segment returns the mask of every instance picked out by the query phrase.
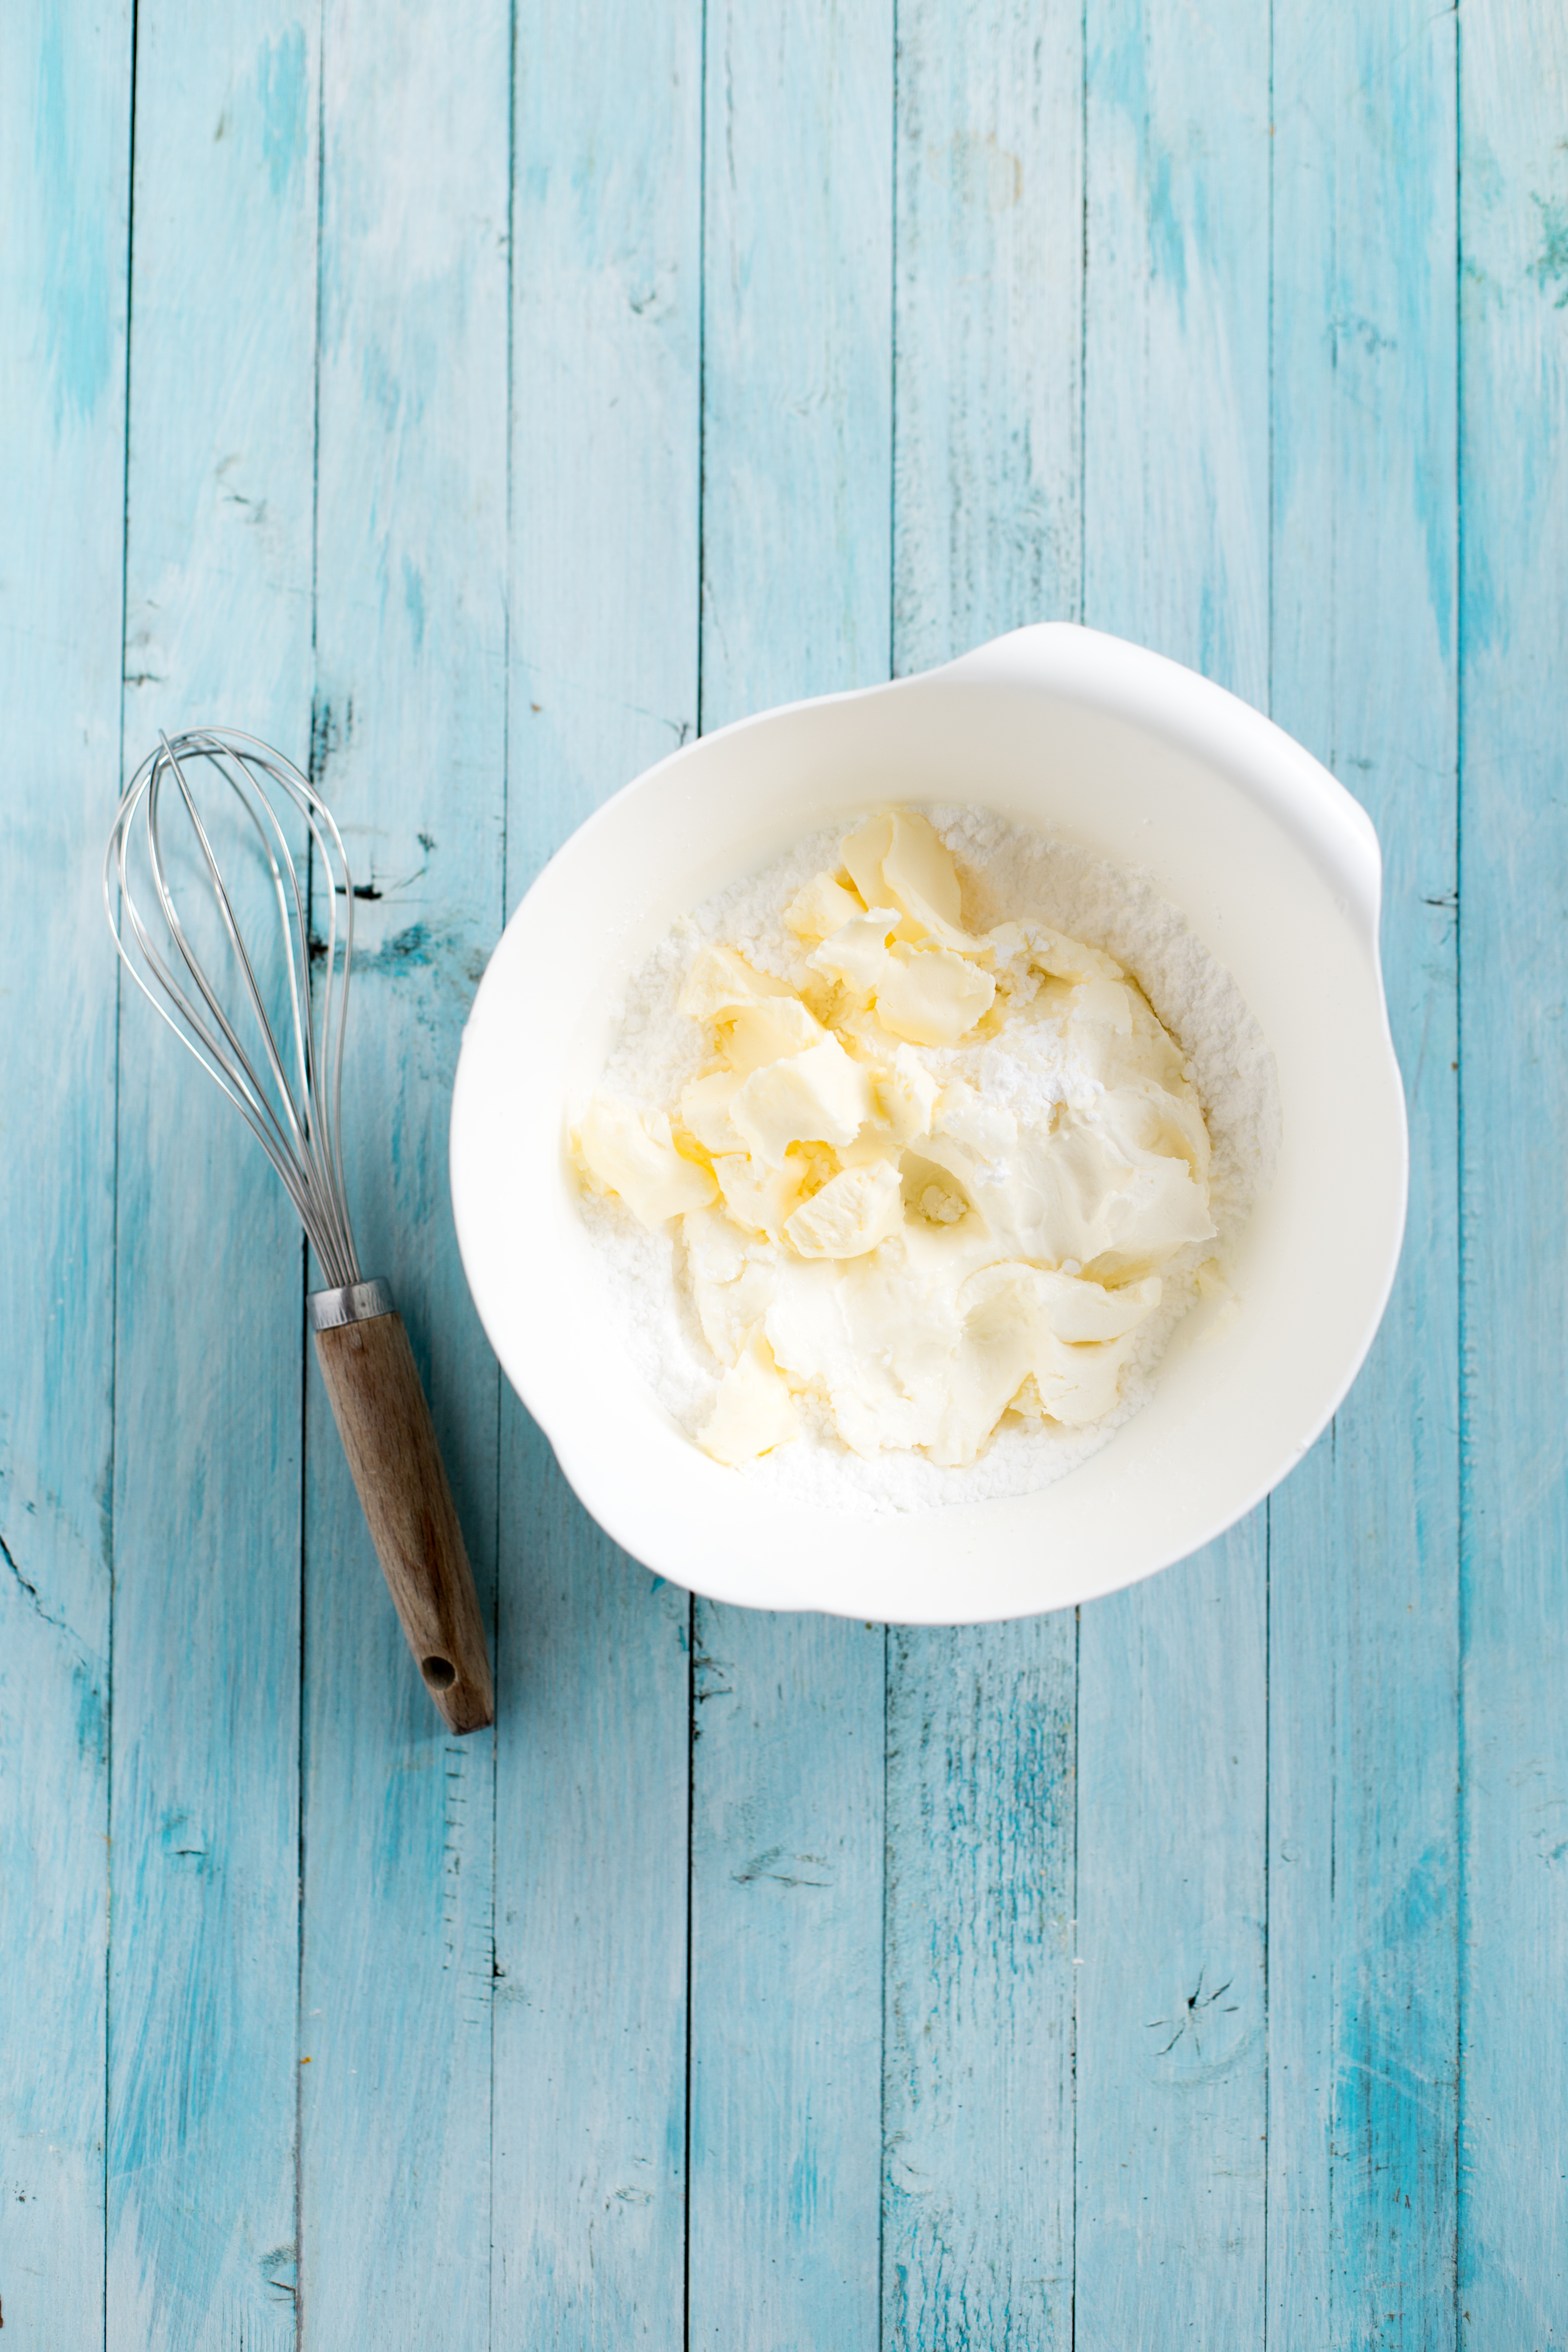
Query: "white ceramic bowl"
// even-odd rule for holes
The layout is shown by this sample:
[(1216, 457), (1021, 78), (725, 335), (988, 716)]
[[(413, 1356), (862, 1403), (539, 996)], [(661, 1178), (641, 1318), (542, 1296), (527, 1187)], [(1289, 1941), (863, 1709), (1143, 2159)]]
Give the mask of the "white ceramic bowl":
[[(1406, 1184), (1406, 1121), (1378, 967), (1380, 856), (1370, 820), (1331, 776), (1270, 721), (1193, 672), (1130, 644), (1068, 625), (1025, 628), (922, 677), (768, 712), (688, 745), (628, 785), (584, 824), (543, 871), (507, 927), (480, 987), (465, 1034), (453, 1108), (450, 1161), (457, 1226), (468, 1280), (490, 1341), (587, 1509), (630, 1554), (677, 1583), (724, 1601), (886, 1621), (953, 1622), (1005, 1618), (1072, 1604), (1137, 1580), (1190, 1553), (1238, 1519), (1291, 1468), (1328, 1422), (1363, 1360), (1386, 1302), (1402, 1239)], [(578, 1208), (564, 1138), (602, 1070), (624, 982), (679, 913), (812, 830), (894, 801), (969, 803), (1146, 870), (1237, 981), (1277, 1055), (1284, 1119), (1279, 1179), (1251, 1216), (1235, 1266), (1241, 1312), (1225, 1329), (1205, 1331), (1202, 1307), (1178, 1328), (1149, 1403), (1085, 1465), (1043, 1493), (866, 1519), (761, 1496), (683, 1436), (629, 1361)]]

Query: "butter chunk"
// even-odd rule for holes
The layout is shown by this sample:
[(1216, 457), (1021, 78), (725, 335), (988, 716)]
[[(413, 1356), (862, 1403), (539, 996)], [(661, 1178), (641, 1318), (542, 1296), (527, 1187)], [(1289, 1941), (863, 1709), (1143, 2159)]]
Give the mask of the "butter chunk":
[(1125, 983), (1108, 978), (1096, 978), (1082, 982), (1074, 990), (1069, 1016), (1075, 1024), (1091, 1024), (1107, 1028), (1121, 1038), (1131, 1038), (1133, 1032), (1134, 1004), (1132, 996)]
[(597, 1181), (620, 1196), (643, 1225), (655, 1230), (671, 1217), (705, 1205), (713, 1200), (718, 1187), (707, 1169), (683, 1157), (673, 1145), (668, 1117), (662, 1113), (643, 1115), (595, 1094), (583, 1119), (579, 1139), (583, 1158)]
[(1039, 1309), (1052, 1337), (1069, 1345), (1121, 1339), (1141, 1325), (1160, 1304), (1163, 1286), (1156, 1276), (1112, 1291), (1086, 1277), (1034, 1269)]
[(710, 1073), (690, 1082), (682, 1091), (679, 1104), (680, 1120), (696, 1140), (715, 1156), (742, 1150), (741, 1139), (728, 1117), (730, 1104), (743, 1079), (734, 1069), (725, 1069)]
[(822, 1040), (827, 1033), (798, 997), (791, 993), (769, 998), (756, 1005), (742, 1007), (718, 1022), (718, 1046), (731, 1069), (744, 1076), (771, 1062), (805, 1050)]
[(826, 939), (807, 960), (808, 967), (841, 983), (860, 1007), (871, 1003), (893, 964), (887, 944), (900, 921), (897, 910), (879, 906), (856, 915)]
[(1180, 1096), (1147, 1080), (1142, 1085), (1110, 1088), (1096, 1108), (1099, 1124), (1115, 1138), (1131, 1158), (1150, 1157), (1184, 1160), (1194, 1178), (1206, 1184), (1210, 1171), (1211, 1144), (1197, 1100), (1184, 1088)]
[(939, 939), (962, 930), (961, 888), (952, 858), (930, 823), (920, 815), (901, 811), (891, 814), (891, 841), (881, 860), (882, 881), (904, 914)]
[[(929, 1449), (932, 1459), (954, 1466), (974, 1460), (1005, 1410), (1014, 1403), (1072, 1427), (1098, 1421), (1116, 1405), (1131, 1331), (1158, 1303), (1159, 1283), (1139, 1285), (1137, 1297), (1123, 1300), (1096, 1285), (1014, 1262), (987, 1266), (967, 1279), (959, 1297), (965, 1322), (949, 1378), (947, 1403), (938, 1438)], [(1051, 1328), (1055, 1322), (1082, 1337), (1068, 1339)]]
[(877, 1165), (851, 1168), (835, 1176), (790, 1216), (784, 1229), (784, 1238), (802, 1257), (847, 1259), (866, 1255), (901, 1225), (903, 1211), (898, 1166), (886, 1160)]
[(883, 813), (868, 820), (841, 845), (844, 863), (868, 907), (891, 902), (900, 912), (899, 937), (912, 941), (929, 938), (952, 949), (973, 954), (985, 952), (988, 942), (972, 938), (963, 930), (961, 888), (952, 856), (927, 819), (907, 811)]
[(696, 1434), (698, 1444), (715, 1460), (731, 1467), (761, 1454), (797, 1435), (797, 1424), (792, 1398), (762, 1331), (754, 1330), (732, 1367), (723, 1375), (711, 1415)]
[(1138, 1335), (1163, 1302), (1159, 1271), (1177, 1252), (1211, 1236), (1208, 1135), (1184, 1049), (1115, 958), (1025, 913), (977, 939), (963, 932), (958, 867), (926, 818), (891, 809), (860, 822), (783, 912), (800, 950), (795, 986), (759, 969), (736, 946), (705, 945), (692, 961), (679, 1005), (710, 1037), (712, 1057), (664, 1115), (595, 1098), (577, 1143), (584, 1168), (652, 1226), (680, 1213), (679, 1279), (721, 1380), (698, 1442), (720, 1463), (742, 1464), (795, 1436), (802, 1398), (862, 1457), (913, 1447), (953, 1468), (976, 1462), (1009, 1408), (1077, 1428), (1113, 1412)]
[(1005, 933), (1009, 947), (1015, 935), (1024, 941), (1032, 962), (1049, 976), (1074, 983), (1100, 980), (1120, 981), (1124, 977), (1122, 969), (1109, 954), (1079, 941), (1042, 922), (1033, 920), (1001, 927), (990, 936), (999, 948)]
[(974, 1087), (961, 1078), (952, 1080), (942, 1089), (931, 1124), (936, 1132), (953, 1138), (981, 1162), (1005, 1163), (1019, 1139), (1016, 1118), (1001, 1104), (986, 1099)]
[(898, 1045), (890, 1070), (878, 1076), (874, 1084), (878, 1108), (889, 1131), (889, 1141), (899, 1148), (930, 1134), (941, 1089), (936, 1079), (907, 1045)]
[(1106, 1001), (1083, 986), (1074, 989), (1068, 1002), (1069, 1033), (1079, 1053), (1093, 1065), (1102, 1086), (1156, 1086), (1184, 1097), (1190, 1094), (1183, 1049), (1158, 1020), (1136, 983), (1129, 980), (1121, 983), (1125, 1017), (1113, 1022), (1097, 1017), (1097, 1006), (1106, 1010)]
[(784, 911), (784, 924), (800, 938), (822, 940), (864, 911), (858, 894), (844, 887), (830, 873), (819, 873), (799, 891)]
[(841, 843), (839, 855), (867, 908), (878, 908), (885, 904), (887, 894), (882, 877), (882, 861), (893, 844), (893, 817), (884, 811), (869, 818)]
[(948, 1376), (945, 1405), (939, 1431), (928, 1448), (931, 1460), (949, 1467), (973, 1463), (1035, 1365), (1038, 1349), (1039, 1303), (1032, 1267), (1011, 1263), (985, 1267), (965, 1281), (958, 1301), (964, 1323)]
[(826, 1393), (837, 1433), (854, 1452), (872, 1459), (884, 1448), (924, 1445), (939, 1425), (946, 1370), (956, 1333), (944, 1298), (933, 1296), (898, 1264), (896, 1243), (850, 1262), (808, 1261), (791, 1263), (767, 1318), (767, 1337), (792, 1385)]
[(1034, 1370), (1036, 1386), (1045, 1414), (1067, 1426), (1082, 1426), (1101, 1419), (1118, 1402), (1121, 1373), (1130, 1350), (1128, 1340), (1080, 1345), (1064, 1343), (1047, 1332), (1039, 1336)]
[(752, 1156), (775, 1168), (781, 1166), (791, 1145), (807, 1142), (847, 1146), (874, 1110), (871, 1073), (850, 1059), (835, 1037), (827, 1036), (819, 1045), (752, 1073), (732, 1099), (730, 1117)]
[(682, 1222), (682, 1236), (693, 1296), (704, 1338), (719, 1361), (731, 1366), (740, 1360), (751, 1335), (763, 1321), (778, 1286), (778, 1255), (767, 1243), (743, 1238), (720, 1209), (706, 1209), (689, 1213)]
[(678, 1008), (685, 1015), (701, 1021), (713, 1021), (740, 1007), (758, 1004), (769, 998), (794, 995), (787, 983), (752, 967), (735, 950), (712, 945), (704, 948), (695, 961), (682, 990)]
[(877, 991), (877, 1012), (881, 1024), (895, 1035), (913, 1043), (931, 1046), (953, 1046), (990, 1008), (996, 993), (994, 980), (962, 956), (944, 948), (910, 950), (905, 948), (891, 950), (889, 968)]
[(804, 1162), (792, 1153), (779, 1168), (772, 1169), (742, 1151), (714, 1157), (714, 1171), (728, 1215), (746, 1231), (777, 1239), (801, 1198)]

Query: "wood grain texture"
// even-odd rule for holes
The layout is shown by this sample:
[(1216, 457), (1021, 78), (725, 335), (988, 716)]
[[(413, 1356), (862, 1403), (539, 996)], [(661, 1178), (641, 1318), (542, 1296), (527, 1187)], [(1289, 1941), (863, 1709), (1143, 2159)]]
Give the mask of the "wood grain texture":
[(884, 2055), (883, 2342), (900, 2352), (985, 2345), (999, 2352), (1072, 2344), (1075, 1625), (1071, 1612), (1012, 1625), (889, 1631), (887, 1758), (887, 1932)]
[[(694, 1611), (689, 2335), (691, 2345), (866, 2352), (878, 2340), (885, 1643), (879, 1629), (807, 1617), (769, 1617), (699, 1601)], [(889, 663), (892, 22), (890, 6), (792, 0), (761, 10), (720, 2), (706, 23), (701, 725), (707, 730), (771, 703), (885, 677)]]
[(1265, 1524), (1261, 1512), (1193, 1559), (1080, 1612), (1077, 1948), (1079, 1958), (1076, 2324), (1079, 2341), (1159, 2346), (1190, 2343), (1242, 2347), (1264, 2341), (1265, 2051)]
[(1461, 22), (1461, 577), (1462, 838), (1463, 1720), (1459, 2337), (1467, 2347), (1568, 2342), (1568, 2067), (1560, 2030), (1568, 1933), (1568, 1727), (1565, 1714), (1563, 1319), (1568, 1305), (1562, 1169), (1568, 1115), (1568, 1068), (1560, 1044), (1565, 991), (1564, 581), (1568, 573), (1568, 29), (1559, 13), (1481, 0)]
[(482, 1729), (494, 1721), (493, 1690), (485, 1627), (463, 1538), (405, 1328), (395, 1311), (316, 1333), (317, 1359), (357, 1492), (415, 1664), (447, 1728), (459, 1736)]
[[(466, 7), (459, 38), (437, 11), (399, 0), (345, 0), (323, 17), (315, 766), (342, 826), (357, 885), (356, 950), (343, 1111), (350, 1194), (363, 1264), (389, 1278), (411, 1339), (489, 1618), (494, 1559), (497, 1375), (463, 1286), (447, 1196), (446, 1115), (463, 1017), (500, 922), (504, 812), (509, 11), (503, 5)], [(301, 2325), (306, 2342), (465, 2352), (489, 2330), (494, 1741), (446, 1732), (416, 1677), (386, 1600), (315, 1373), (307, 1389), (305, 1907), (301, 1979)]]
[(816, 1616), (784, 1616), (698, 1603), (691, 1843), (691, 2037), (689, 2341), (693, 2346), (844, 2352), (878, 2344), (883, 1809), (882, 1631)]
[(894, 670), (901, 676), (949, 658), (992, 635), (1029, 622), (1079, 617), (1081, 566), (1082, 240), (1070, 233), (1083, 205), (1083, 14), (1073, 0), (904, 0), (898, 16), (895, 357)]
[(702, 487), (702, 725), (704, 731), (780, 700), (877, 682), (889, 672), (893, 0), (771, 0), (764, 8), (711, 0), (706, 16)]
[(520, 8), (515, 58), (508, 900), (513, 906), (545, 859), (604, 797), (697, 733), (700, 410), (702, 0), (594, 0), (572, 10)]
[(6, 530), (0, 537), (0, 689), (19, 790), (6, 793), (0, 905), (8, 970), (0, 985), (0, 1158), (16, 1173), (0, 1222), (0, 2301), (17, 2340), (78, 2352), (102, 2344), (110, 1585), (112, 1381), (115, 971), (87, 844), (107, 832), (119, 762), (131, 24), (127, 6), (14, 7), (0, 19), (0, 315), (5, 345)]
[[(1070, 1612), (1020, 1626), (893, 1633), (888, 1657), (887, 1906), (884, 2047), (883, 2341), (890, 2347), (1068, 2346), (1072, 2326), (1076, 1616)], [(893, 668), (908, 674), (1026, 621), (1076, 616), (1080, 586), (1082, 243), (1068, 233), (1083, 206), (1082, 12), (1000, 0), (917, 0), (898, 12)]]
[(1269, 159), (1269, 16), (1257, 0), (1207, 0), (1194, 7), (1165, 0), (1091, 0), (1087, 9), (1083, 619), (1183, 660), (1258, 706), (1267, 708), (1268, 670)]
[[(301, 1245), (288, 1200), (240, 1123), (139, 1000), (121, 1020), (120, 1069), (107, 2340), (111, 2352), (197, 2345), (293, 2346), (298, 1963)], [(216, 716), (286, 747), (308, 740), (310, 704), (318, 112), (314, 44), (287, 5), (218, 16), (179, 0), (153, 0), (138, 10), (124, 728), (132, 764), (165, 728)]]
[(1401, 1283), (1370, 1363), (1322, 1444), (1270, 1502), (1269, 2032), (1269, 2332), (1273, 2343), (1439, 2347), (1453, 2344), (1456, 2209), (1458, 1517), (1456, 394), (1455, 17), (1401, 4), (1352, 13), (1325, 8), (1276, 17), (1274, 713), (1369, 805), (1385, 845), (1384, 964), (1411, 1113), (1412, 1197)]
[[(1215, 1546), (1146, 1585), (1080, 1612), (1078, 1877), (1079, 1951), (1077, 2326), (1089, 2342), (1258, 2344), (1264, 2334), (1266, 1776), (1266, 1534), (1261, 1512)], [(1160, 0), (1098, 0), (1088, 14), (1084, 619), (1169, 652), (1259, 705), (1268, 691), (1268, 18), (1247, 0), (1214, 0), (1198, 11)]]
[[(580, 10), (352, 0), (330, 7), (21, 0), (0, 18), (0, 297), (9, 528), (0, 537), (0, 672), (8, 725), (0, 1044), (0, 2309), (10, 2341), (115, 2352), (357, 2347), (1014, 2346), (1534, 2347), (1567, 2342), (1563, 1443), (1563, 578), (1568, 572), (1568, 36), (1539, 5), (1212, 0), (590, 1)], [(1372, 808), (1385, 843), (1390, 1005), (1412, 1102), (1412, 1236), (1388, 1324), (1331, 1436), (1253, 1522), (1162, 1580), (1058, 1622), (912, 1633), (707, 1608), (637, 1570), (589, 1525), (491, 1363), (460, 1284), (445, 1204), (445, 1102), (466, 1002), (504, 910), (583, 815), (702, 722), (928, 664), (1016, 622), (1082, 611), (1268, 704)], [(136, 1000), (118, 1022), (94, 871), (121, 753), (134, 763), (163, 725), (227, 719), (312, 759), (366, 885), (344, 1124), (361, 1254), (404, 1306), (485, 1598), (496, 1566), (498, 1742), (442, 1738), (386, 1602), (303, 1333), (298, 1231), (254, 1146)]]
[(673, 2352), (684, 2342), (685, 2271), (689, 1598), (618, 1553), (579, 1507), (542, 1435), (512, 1400), (505, 1434), (509, 1506), (502, 1549), (501, 1663), (519, 1736), (502, 1744), (498, 1822), (493, 2338), (500, 2345), (547, 2341), (607, 2352), (630, 2345)]

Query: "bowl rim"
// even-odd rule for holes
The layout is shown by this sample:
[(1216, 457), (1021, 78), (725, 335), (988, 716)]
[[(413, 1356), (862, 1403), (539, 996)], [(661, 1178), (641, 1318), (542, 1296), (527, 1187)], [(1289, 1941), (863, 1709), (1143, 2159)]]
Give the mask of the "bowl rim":
[[(671, 773), (712, 747), (803, 711), (900, 695), (938, 683), (1033, 688), (1123, 722), (1214, 769), (1250, 797), (1324, 876), (1370, 959), (1393, 1131), (1385, 1247), (1353, 1348), (1307, 1430), (1272, 1469), (1216, 1507), (1210, 1525), (1131, 1570), (1079, 1574), (1073, 1601), (1047, 1597), (1026, 1606), (921, 1608), (882, 1622), (984, 1622), (1040, 1613), (1121, 1589), (1194, 1554), (1249, 1515), (1304, 1456), (1331, 1421), (1364, 1363), (1388, 1306), (1402, 1252), (1408, 1207), (1409, 1141), (1404, 1084), (1393, 1044), (1379, 948), (1383, 861), (1375, 830), (1364, 809), (1332, 774), (1273, 720), (1214, 682), (1152, 649), (1071, 623), (1040, 623), (994, 638), (955, 659), (900, 678), (770, 706), (678, 747), (621, 786), (579, 824), (543, 866), (509, 919), (502, 938), (526, 926), (530, 908), (545, 898), (563, 858), (581, 859), (619, 820), (630, 800), (656, 790)], [(615, 1487), (605, 1490), (549, 1394), (516, 1365), (506, 1317), (486, 1265), (467, 1155), (478, 1059), (470, 1047), (480, 1003), (501, 948), (498, 941), (466, 1024), (451, 1108), (449, 1154), (454, 1215), (465, 1273), (482, 1322), (510, 1381), (546, 1437), (579, 1500), (615, 1542), (667, 1580), (713, 1599), (752, 1607), (803, 1609), (863, 1618), (865, 1606), (819, 1591), (804, 1600), (759, 1586), (754, 1571), (706, 1561), (700, 1570), (658, 1553)], [(985, 1512), (995, 1502), (932, 1509)]]

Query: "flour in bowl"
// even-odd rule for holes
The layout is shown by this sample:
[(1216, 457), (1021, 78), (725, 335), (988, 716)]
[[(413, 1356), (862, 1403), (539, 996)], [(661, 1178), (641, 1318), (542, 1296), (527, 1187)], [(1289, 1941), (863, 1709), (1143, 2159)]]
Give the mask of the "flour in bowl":
[(973, 809), (896, 810), (817, 834), (681, 919), (632, 978), (611, 1056), (575, 1138), (587, 1219), (634, 1360), (686, 1434), (756, 1488), (863, 1514), (1031, 1492), (1078, 1466), (1142, 1405), (1173, 1328), (1221, 1271), (1254, 1198), (1270, 1180), (1279, 1118), (1273, 1057), (1234, 982), (1145, 877)]

